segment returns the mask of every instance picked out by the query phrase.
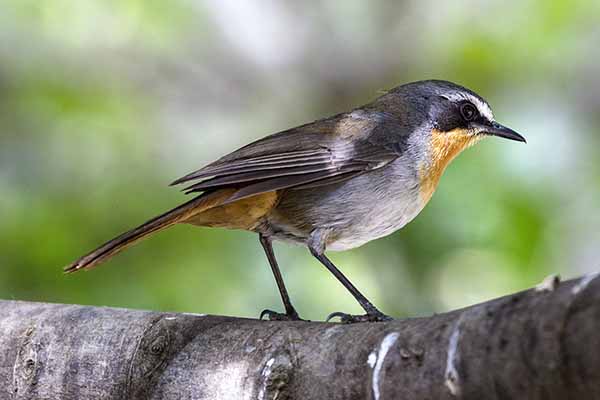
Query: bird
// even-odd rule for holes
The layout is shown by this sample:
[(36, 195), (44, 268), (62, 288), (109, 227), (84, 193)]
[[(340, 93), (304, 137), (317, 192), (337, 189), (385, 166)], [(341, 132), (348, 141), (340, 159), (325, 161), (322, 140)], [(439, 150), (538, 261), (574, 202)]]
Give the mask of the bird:
[(353, 296), (366, 313), (361, 315), (333, 312), (326, 320), (337, 317), (344, 323), (388, 321), (392, 319), (373, 305), (328, 258), (326, 252), (352, 249), (397, 231), (414, 219), (430, 200), (446, 167), (459, 153), (486, 137), (493, 136), (524, 142), (525, 138), (515, 131), (496, 122), (489, 103), (473, 91), (457, 84), (442, 80), (422, 80), (401, 85), (385, 92), (368, 104), (264, 137), (172, 182), (170, 186), (185, 184), (184, 192), (196, 197), (114, 238), (64, 268), (66, 273), (93, 268), (143, 238), (177, 224), (245, 230), (257, 233), (278, 287), (285, 312), (264, 310), (259, 317), (271, 320), (302, 320), (290, 299), (273, 248), (273, 241), (289, 242), (305, 246), (316, 259), (328, 269)]

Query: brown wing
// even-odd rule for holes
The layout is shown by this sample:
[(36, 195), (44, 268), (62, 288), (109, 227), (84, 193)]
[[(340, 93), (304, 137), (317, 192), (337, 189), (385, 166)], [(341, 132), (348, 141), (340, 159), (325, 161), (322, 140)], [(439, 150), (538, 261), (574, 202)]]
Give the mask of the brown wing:
[(228, 203), (258, 194), (283, 189), (297, 189), (332, 184), (348, 179), (373, 169), (381, 167), (398, 157), (398, 153), (390, 148), (371, 141), (369, 133), (380, 125), (377, 120), (361, 119), (362, 123), (355, 123), (349, 126), (347, 121), (349, 117), (346, 113), (337, 116), (272, 135), (248, 145), (199, 170), (193, 172), (173, 182), (173, 185), (188, 182), (198, 181), (183, 190), (189, 193), (216, 190), (226, 188), (236, 188), (236, 192), (225, 202)]

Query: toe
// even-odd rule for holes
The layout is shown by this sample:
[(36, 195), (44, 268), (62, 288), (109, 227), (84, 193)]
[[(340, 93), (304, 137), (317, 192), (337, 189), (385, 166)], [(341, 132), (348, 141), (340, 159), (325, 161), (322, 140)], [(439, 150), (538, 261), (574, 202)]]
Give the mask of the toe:
[(268, 309), (264, 309), (260, 314), (260, 315), (259, 319), (262, 320), (266, 318), (268, 320), (277, 320), (282, 314), (276, 312)]
[(393, 318), (387, 315), (382, 313), (377, 313), (379, 314), (368, 314), (367, 316), (370, 318), (369, 321), (378, 322), (382, 322), (391, 321), (395, 320)]
[(342, 323), (349, 318), (353, 316), (352, 315), (340, 312), (334, 312), (330, 314), (329, 314), (326, 319), (325, 322), (330, 322), (330, 320), (335, 319), (333, 318), (339, 317)]
[(297, 313), (289, 314), (280, 313), (270, 310), (266, 309), (261, 312), (259, 319), (263, 320), (265, 316), (269, 321), (303, 321)]
[(346, 324), (352, 323), (369, 322), (381, 322), (390, 321), (394, 319), (382, 313), (370, 313), (362, 315), (353, 315), (340, 312), (334, 312), (327, 317), (326, 322), (328, 322), (332, 319), (337, 317), (340, 318), (340, 322)]

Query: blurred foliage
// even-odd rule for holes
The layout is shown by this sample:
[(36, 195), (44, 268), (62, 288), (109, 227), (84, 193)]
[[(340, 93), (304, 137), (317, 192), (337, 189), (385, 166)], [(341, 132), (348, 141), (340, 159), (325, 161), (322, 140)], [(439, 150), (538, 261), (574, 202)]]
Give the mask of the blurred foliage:
[[(325, 2), (309, 5), (294, 2), (172, 1), (66, 1), (8, 0), (1, 5), (0, 20), (0, 298), (254, 316), (264, 308), (281, 309), (276, 287), (255, 234), (180, 226), (157, 235), (118, 256), (98, 270), (63, 277), (61, 267), (111, 237), (185, 200), (185, 196), (164, 184), (256, 138), (362, 104), (377, 96), (379, 91), (412, 80), (435, 78), (452, 80), (478, 91), (492, 103), (497, 119), (527, 136), (528, 145), (490, 139), (463, 154), (449, 167), (433, 200), (415, 221), (396, 234), (332, 258), (368, 297), (391, 315), (416, 315), (463, 306), (531, 286), (553, 272), (567, 278), (597, 269), (600, 237), (598, 203), (600, 192), (600, 82), (598, 75), (600, 31), (600, 2), (495, 1)], [(275, 246), (293, 299), (304, 317), (319, 319), (336, 310), (361, 312), (351, 297), (303, 248)]]

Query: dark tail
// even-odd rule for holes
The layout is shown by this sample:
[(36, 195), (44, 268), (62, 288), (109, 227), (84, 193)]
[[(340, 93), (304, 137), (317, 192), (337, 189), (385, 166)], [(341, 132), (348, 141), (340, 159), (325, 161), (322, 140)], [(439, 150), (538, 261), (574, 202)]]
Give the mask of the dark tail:
[(139, 241), (147, 236), (183, 221), (189, 217), (215, 205), (208, 201), (211, 196), (202, 195), (171, 210), (148, 221), (138, 227), (126, 232), (111, 240), (64, 268), (64, 273), (71, 273), (83, 269), (90, 269), (107, 260), (121, 251)]

